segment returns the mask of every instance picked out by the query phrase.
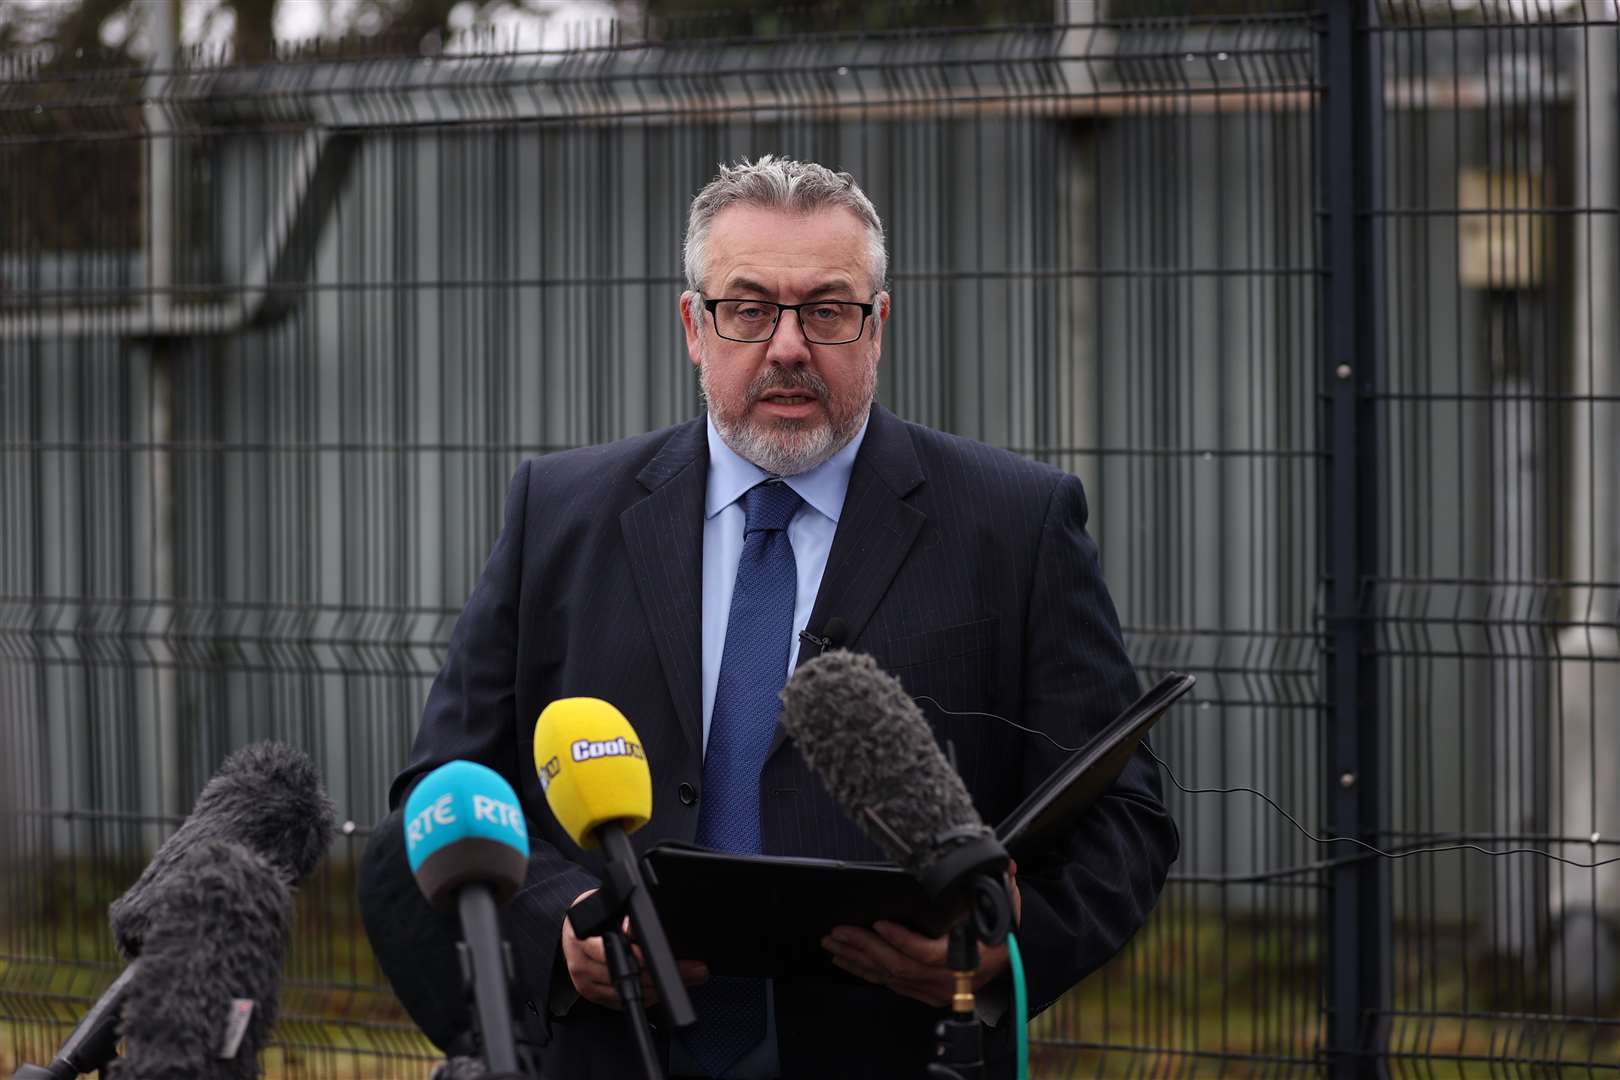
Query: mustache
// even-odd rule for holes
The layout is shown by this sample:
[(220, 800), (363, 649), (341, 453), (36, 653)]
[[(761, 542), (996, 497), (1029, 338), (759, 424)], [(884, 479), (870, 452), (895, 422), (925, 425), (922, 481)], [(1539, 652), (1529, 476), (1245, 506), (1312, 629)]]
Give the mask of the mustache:
[(802, 391), (811, 393), (820, 401), (825, 402), (830, 398), (831, 390), (827, 383), (815, 372), (803, 367), (793, 369), (771, 368), (749, 385), (747, 394), (750, 405), (769, 393), (787, 391)]

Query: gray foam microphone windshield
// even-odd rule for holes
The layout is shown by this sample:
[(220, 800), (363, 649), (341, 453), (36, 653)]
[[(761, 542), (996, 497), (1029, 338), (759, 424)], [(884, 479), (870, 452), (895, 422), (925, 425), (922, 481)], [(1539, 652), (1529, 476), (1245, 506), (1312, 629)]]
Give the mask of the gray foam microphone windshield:
[(273, 864), (289, 887), (312, 874), (335, 834), (335, 809), (321, 787), (319, 776), (307, 754), (283, 744), (267, 742), (248, 746), (231, 754), (201, 791), (190, 815), (164, 843), (134, 885), (109, 908), (109, 920), (117, 943), (126, 956), (139, 956), (150, 919), (155, 895), (164, 879), (192, 848), (212, 842), (235, 842)]
[(963, 842), (992, 835), (975, 808), (961, 778), (946, 760), (921, 712), (899, 682), (868, 656), (837, 649), (801, 664), (783, 688), (781, 724), (844, 811), (895, 862), (921, 878), (944, 853)]
[(148, 921), (140, 959), (123, 998), (121, 1030), (125, 1056), (112, 1062), (108, 1073), (119, 1080), (156, 1080), (187, 1076), (245, 1080), (260, 1075), (258, 1057), (267, 1043), (277, 1013), (279, 980), (290, 936), (293, 900), (283, 867), (240, 844), (207, 839), (179, 853), (147, 896)]

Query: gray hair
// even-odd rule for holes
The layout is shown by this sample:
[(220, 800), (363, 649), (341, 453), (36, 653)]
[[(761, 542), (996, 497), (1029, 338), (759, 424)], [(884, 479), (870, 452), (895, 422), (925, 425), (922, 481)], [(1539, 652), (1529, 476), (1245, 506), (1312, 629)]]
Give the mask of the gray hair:
[(706, 248), (710, 224), (722, 210), (737, 204), (804, 213), (839, 208), (850, 210), (868, 231), (869, 267), (873, 292), (883, 289), (887, 278), (887, 258), (883, 225), (873, 205), (851, 175), (814, 163), (766, 155), (751, 163), (746, 159), (735, 165), (720, 165), (718, 174), (692, 199), (684, 251), (684, 266), (687, 288), (697, 292), (707, 272)]

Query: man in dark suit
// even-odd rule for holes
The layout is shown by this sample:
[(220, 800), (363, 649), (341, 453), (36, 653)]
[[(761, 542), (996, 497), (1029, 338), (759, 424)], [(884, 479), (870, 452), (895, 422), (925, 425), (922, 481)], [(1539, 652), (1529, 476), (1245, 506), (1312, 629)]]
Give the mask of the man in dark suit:
[[(744, 852), (880, 859), (776, 727), (777, 694), (800, 655), (800, 631), (842, 627), (842, 646), (870, 654), (919, 698), (938, 737), (953, 741), (963, 778), (985, 820), (1000, 820), (1076, 747), (1136, 696), (1137, 684), (1086, 528), (1086, 500), (1076, 478), (1006, 452), (907, 423), (872, 402), (889, 298), (881, 222), (853, 179), (817, 165), (767, 158), (723, 170), (692, 204), (681, 320), (708, 416), (639, 437), (524, 462), (513, 476), (500, 537), (455, 630), (409, 762), (389, 793), (395, 815), (413, 781), (449, 759), (479, 760), (508, 776), (523, 801), (533, 840), (528, 882), (504, 914), (546, 1075), (569, 1079), (639, 1076), (597, 940), (579, 941), (563, 915), (599, 882), (601, 859), (572, 845), (545, 806), (530, 751), (537, 714), (560, 696), (597, 696), (618, 705), (642, 737), (653, 779), (653, 818), (634, 837), (638, 851), (666, 838)], [(701, 963), (684, 964), (701, 1020), (697, 1032), (668, 1046), (672, 1074), (740, 1077), (919, 1077), (931, 1053), (931, 1029), (951, 991), (942, 941), (885, 925), (839, 928), (823, 945), (849, 980), (709, 981)], [(1153, 764), (1139, 755), (1061, 848), (1015, 877), (1031, 1010), (1041, 1010), (1115, 953), (1148, 916), (1178, 847)], [(424, 910), (404, 868), (393, 817), (374, 834), (362, 873), (362, 905), (380, 960), (410, 1012), (440, 1046), (457, 1046), (468, 1025), (448, 947), (454, 927)], [(987, 949), (981, 974), (992, 1075), (1011, 1074), (1005, 951)]]

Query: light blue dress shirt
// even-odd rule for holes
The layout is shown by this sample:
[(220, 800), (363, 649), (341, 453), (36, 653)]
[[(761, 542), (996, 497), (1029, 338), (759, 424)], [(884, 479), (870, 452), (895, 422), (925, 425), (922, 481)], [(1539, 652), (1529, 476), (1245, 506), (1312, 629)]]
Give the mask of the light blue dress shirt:
[[(706, 750), (738, 564), (744, 543), (745, 511), (740, 501), (742, 494), (771, 475), (735, 453), (721, 438), (711, 419), (706, 421), (709, 461), (706, 491), (702, 567), (702, 736)], [(803, 474), (783, 479), (805, 501), (787, 527), (798, 578), (791, 640), (785, 677), (796, 665), (800, 643), (798, 633), (807, 627), (828, 559), (856, 457), (866, 432), (865, 424), (850, 442), (825, 463)], [(772, 986), (768, 981), (765, 1039), (726, 1074), (734, 1080), (756, 1080), (780, 1073)], [(672, 1072), (700, 1072), (677, 1041), (672, 1048)]]
[[(702, 593), (702, 732), (706, 749), (738, 564), (744, 543), (745, 512), (740, 496), (771, 475), (729, 449), (710, 420), (706, 421), (709, 456), (703, 536)], [(823, 464), (803, 474), (783, 479), (805, 502), (787, 527), (798, 576), (793, 625), (786, 676), (796, 664), (800, 643), (798, 633), (807, 627), (832, 545), (855, 460), (866, 431), (865, 424), (849, 443)]]

